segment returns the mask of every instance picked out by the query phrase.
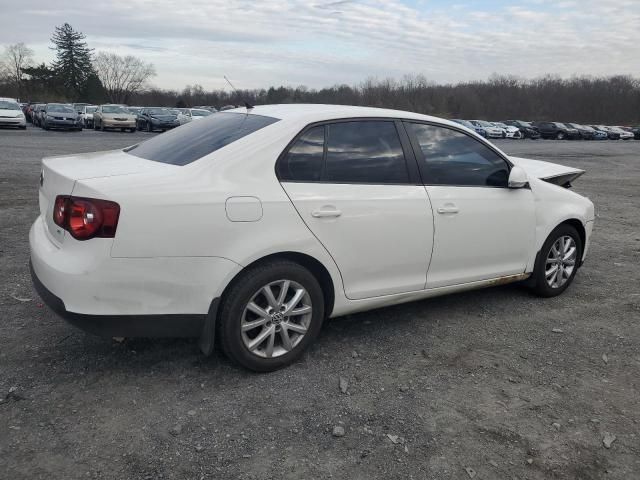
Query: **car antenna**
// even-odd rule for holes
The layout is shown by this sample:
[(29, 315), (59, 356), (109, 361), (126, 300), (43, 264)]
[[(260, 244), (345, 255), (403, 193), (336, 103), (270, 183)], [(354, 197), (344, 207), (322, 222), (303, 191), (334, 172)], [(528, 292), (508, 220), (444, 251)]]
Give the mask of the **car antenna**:
[[(236, 94), (240, 95), (240, 93), (238, 91), (226, 76), (227, 75), (223, 75), (224, 78), (234, 91)], [(242, 98), (242, 99), (247, 110), (253, 109), (255, 107), (249, 103), (246, 99)]]

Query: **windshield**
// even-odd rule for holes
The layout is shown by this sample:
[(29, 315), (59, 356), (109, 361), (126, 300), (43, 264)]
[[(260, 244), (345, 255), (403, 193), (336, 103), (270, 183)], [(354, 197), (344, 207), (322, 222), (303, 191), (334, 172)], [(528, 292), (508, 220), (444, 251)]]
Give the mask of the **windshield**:
[(151, 115), (172, 115), (172, 113), (166, 108), (150, 108), (146, 110), (147, 113)]
[(490, 123), (486, 121), (478, 120), (474, 121), (480, 125), (480, 126), (485, 127), (492, 127), (494, 126)]
[(193, 109), (192, 111), (191, 109), (191, 115), (194, 116), (208, 116), (212, 113), (206, 110), (197, 110)]
[(556, 122), (553, 124), (560, 128), (567, 128), (567, 126), (561, 123), (557, 122)]
[(97, 109), (97, 107), (95, 106), (89, 106), (85, 107), (85, 113), (92, 113), (96, 111)]
[(278, 119), (260, 115), (237, 113), (215, 114), (208, 118), (195, 122), (190, 122), (180, 127), (136, 145), (124, 151), (130, 154), (146, 159), (174, 165), (185, 165), (195, 161), (242, 138), (278, 121)]
[(50, 112), (75, 113), (74, 107), (66, 105), (61, 105), (51, 104), (47, 106), (47, 111)]
[(106, 106), (102, 106), (102, 112), (105, 113), (112, 113), (127, 114), (128, 112), (124, 107), (116, 105), (104, 105)]
[(128, 107), (128, 111), (133, 114), (138, 114), (141, 110), (141, 108), (135, 107)]
[(0, 101), (0, 109), (11, 110), (20, 110), (20, 109), (19, 105), (15, 102), (5, 101)]
[(503, 123), (499, 122), (494, 122), (493, 125), (501, 128), (507, 128), (507, 125)]

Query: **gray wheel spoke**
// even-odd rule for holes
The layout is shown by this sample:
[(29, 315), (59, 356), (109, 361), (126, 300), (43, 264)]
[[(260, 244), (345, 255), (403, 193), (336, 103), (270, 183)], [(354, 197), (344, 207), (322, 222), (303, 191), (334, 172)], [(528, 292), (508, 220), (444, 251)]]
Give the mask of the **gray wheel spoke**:
[(269, 304), (272, 308), (274, 308), (278, 307), (278, 302), (274, 296), (270, 285), (266, 285), (261, 289), (264, 294)]
[(295, 316), (304, 314), (309, 313), (312, 311), (311, 307), (306, 305), (299, 308), (294, 309), (289, 312), (289, 316)]
[(548, 278), (552, 275), (558, 271), (558, 267), (559, 266), (555, 265), (554, 266), (546, 271), (546, 277)]
[(293, 347), (289, 334), (287, 330), (286, 325), (283, 325), (279, 332), (282, 341), (282, 345), (285, 350), (290, 351)]
[(303, 289), (297, 289), (296, 292), (293, 297), (286, 305), (286, 307), (284, 311), (285, 314), (289, 314), (295, 307), (306, 293), (307, 292)]
[(259, 335), (254, 338), (247, 346), (251, 352), (263, 343), (267, 337), (272, 336), (275, 330), (275, 326), (269, 326), (271, 327), (266, 327), (261, 331)]
[(563, 258), (563, 262), (564, 260), (565, 262), (570, 259), (571, 259), (572, 255), (573, 257), (576, 253), (576, 247), (571, 247), (565, 254)]
[(294, 332), (298, 333), (303, 334), (307, 332), (307, 328), (301, 325), (293, 323), (288, 323), (286, 326), (287, 329)]
[(263, 309), (253, 302), (250, 302), (247, 306), (248, 310), (254, 313), (262, 318), (268, 318), (269, 314)]
[(282, 284), (280, 293), (277, 302), (279, 306), (284, 304), (286, 297), (286, 295), (289, 289), (290, 285), (291, 282), (289, 280), (285, 280)]
[(260, 326), (264, 325), (268, 321), (267, 318), (260, 318), (260, 319), (253, 321), (248, 322), (244, 322), (241, 327), (242, 331), (248, 331)]
[(275, 338), (275, 327), (271, 327), (270, 332), (270, 334), (267, 341), (267, 345), (265, 351), (265, 353), (268, 358), (272, 357), (274, 352)]

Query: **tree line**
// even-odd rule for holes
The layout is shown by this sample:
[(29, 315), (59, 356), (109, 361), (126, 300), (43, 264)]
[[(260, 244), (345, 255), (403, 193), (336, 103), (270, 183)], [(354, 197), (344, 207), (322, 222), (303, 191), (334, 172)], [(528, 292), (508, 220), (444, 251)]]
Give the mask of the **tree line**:
[[(22, 101), (112, 103), (147, 106), (187, 107), (201, 105), (220, 107), (227, 105), (291, 103), (315, 103), (357, 105), (400, 109), (449, 118), (500, 120), (511, 119), (565, 121), (593, 124), (640, 125), (640, 78), (626, 75), (615, 75), (603, 77), (583, 76), (564, 78), (549, 75), (534, 79), (495, 75), (487, 80), (446, 84), (432, 82), (423, 76), (407, 76), (401, 79), (369, 79), (357, 85), (337, 85), (320, 89), (284, 86), (234, 91), (228, 89), (206, 90), (200, 85), (188, 86), (181, 90), (161, 89), (150, 86), (149, 80), (156, 75), (153, 65), (135, 57), (102, 52), (95, 53), (87, 44), (84, 35), (66, 24), (56, 28), (51, 39), (57, 58), (50, 64), (33, 65), (33, 52), (23, 43), (7, 46), (0, 62), (0, 96), (19, 97)], [(242, 78), (233, 78), (236, 83), (242, 84)]]
[(55, 102), (126, 103), (130, 101), (133, 94), (148, 87), (148, 80), (156, 74), (153, 65), (133, 56), (120, 56), (112, 53), (102, 52), (95, 53), (88, 45), (82, 32), (76, 31), (70, 24), (66, 23), (61, 26), (56, 27), (51, 39), (56, 58), (49, 64), (34, 64), (34, 51), (22, 42), (6, 46), (0, 61), (0, 96), (14, 97), (23, 101)]
[[(386, 79), (369, 79), (358, 85), (338, 85), (321, 89), (309, 89), (305, 87), (273, 87), (266, 89), (232, 91), (220, 90), (205, 91), (200, 85), (188, 86), (181, 91), (152, 88), (132, 95), (133, 101), (140, 105), (182, 106), (209, 105), (215, 106), (252, 104), (307, 103), (358, 105), (405, 110), (448, 118), (500, 120), (543, 120), (592, 124), (640, 125), (640, 78), (621, 75), (602, 77), (580, 76), (565, 78), (550, 75), (534, 79), (495, 75), (485, 81), (464, 82), (455, 84), (440, 84), (429, 82), (424, 76), (407, 76), (400, 80)], [(242, 79), (233, 79), (238, 84)]]

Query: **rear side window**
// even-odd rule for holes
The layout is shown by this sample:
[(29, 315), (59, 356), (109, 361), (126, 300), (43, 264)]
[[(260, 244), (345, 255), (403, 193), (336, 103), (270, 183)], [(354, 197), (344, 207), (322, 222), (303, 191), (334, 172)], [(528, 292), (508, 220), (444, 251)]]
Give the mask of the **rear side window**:
[(400, 140), (394, 123), (390, 121), (375, 121), (353, 121), (335, 123), (327, 125), (327, 148), (324, 174), (322, 180), (328, 183), (359, 183), (382, 184), (409, 183), (409, 177), (404, 154)]
[(325, 130), (325, 126), (317, 126), (310, 129), (301, 136), (298, 139), (290, 148), (287, 154), (278, 164), (278, 176), (281, 181), (321, 181), (321, 176), (324, 150)]
[(449, 128), (423, 124), (411, 123), (406, 123), (408, 131), (414, 136), (418, 143), (423, 156), (419, 161), (419, 166), (424, 183), (428, 185), (475, 186), (506, 187), (508, 182), (509, 167), (505, 160), (491, 149), (479, 141), (461, 132)]
[(259, 115), (239, 113), (216, 113), (196, 122), (192, 122), (143, 142), (125, 150), (128, 153), (149, 160), (176, 165), (185, 165), (193, 162), (217, 150), (278, 121), (278, 119)]

